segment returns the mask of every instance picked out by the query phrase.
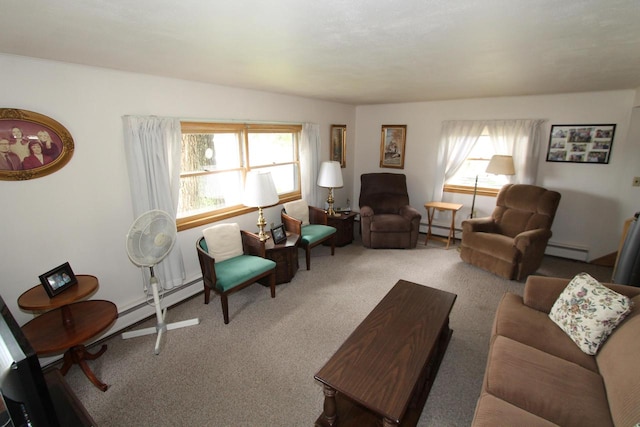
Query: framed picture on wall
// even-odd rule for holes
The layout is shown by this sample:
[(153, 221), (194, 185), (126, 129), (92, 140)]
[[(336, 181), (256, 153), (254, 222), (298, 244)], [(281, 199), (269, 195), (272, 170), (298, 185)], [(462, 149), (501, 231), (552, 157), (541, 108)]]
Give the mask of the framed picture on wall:
[(339, 162), (342, 168), (346, 168), (346, 133), (347, 125), (331, 125), (330, 152), (330, 160)]
[(406, 136), (407, 125), (382, 125), (381, 132), (380, 159), (380, 168), (393, 168), (404, 169)]
[(53, 173), (65, 165), (70, 159), (73, 153), (74, 145), (71, 135), (63, 125), (51, 118), (35, 112), (25, 110), (5, 108), (0, 108), (0, 180), (26, 180), (43, 176)]
[(550, 135), (546, 162), (564, 162), (577, 163), (608, 164), (610, 156), (616, 125), (614, 124), (598, 124), (594, 125), (552, 125)]

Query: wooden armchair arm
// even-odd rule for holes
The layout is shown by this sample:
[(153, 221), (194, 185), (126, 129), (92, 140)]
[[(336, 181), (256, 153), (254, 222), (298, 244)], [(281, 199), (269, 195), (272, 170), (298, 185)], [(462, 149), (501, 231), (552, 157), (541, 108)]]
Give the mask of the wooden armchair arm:
[(319, 208), (311, 206), (309, 206), (309, 222), (312, 224), (316, 224), (327, 225), (327, 217), (325, 211)]
[(204, 284), (213, 289), (217, 280), (215, 269), (215, 259), (208, 254), (200, 245), (199, 242), (196, 245), (198, 256), (200, 266), (203, 277)]
[(261, 242), (258, 235), (241, 229), (242, 242), (243, 246), (243, 252), (248, 255), (252, 255), (261, 257), (265, 259), (265, 242)]
[(296, 234), (301, 235), (301, 230), (302, 222), (286, 214), (286, 213), (283, 209), (281, 212), (281, 220), (284, 226), (286, 231), (292, 233)]

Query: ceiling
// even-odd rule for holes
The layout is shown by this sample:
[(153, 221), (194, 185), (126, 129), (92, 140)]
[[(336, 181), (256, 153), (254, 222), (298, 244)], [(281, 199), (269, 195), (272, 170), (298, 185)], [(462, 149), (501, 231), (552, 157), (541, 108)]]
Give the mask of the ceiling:
[(272, 0), (18, 0), (1, 0), (0, 52), (115, 69), (360, 105), (371, 104), (640, 88), (640, 2), (636, 0)]

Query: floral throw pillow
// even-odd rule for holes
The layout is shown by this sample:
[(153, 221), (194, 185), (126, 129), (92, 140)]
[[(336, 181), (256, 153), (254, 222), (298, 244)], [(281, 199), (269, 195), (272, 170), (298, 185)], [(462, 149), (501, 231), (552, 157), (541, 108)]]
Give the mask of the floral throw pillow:
[(595, 355), (600, 347), (619, 323), (628, 315), (632, 308), (632, 304), (629, 298), (610, 289), (601, 284), (587, 273), (580, 273), (573, 278), (555, 302), (549, 314), (550, 319), (560, 327), (579, 347), (586, 354)]

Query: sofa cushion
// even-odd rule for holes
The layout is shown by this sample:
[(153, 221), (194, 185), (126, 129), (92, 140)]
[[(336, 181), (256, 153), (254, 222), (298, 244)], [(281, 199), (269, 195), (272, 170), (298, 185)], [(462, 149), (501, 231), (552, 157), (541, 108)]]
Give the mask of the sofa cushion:
[(494, 320), (493, 335), (502, 335), (579, 365), (597, 373), (598, 369), (595, 358), (582, 352), (567, 335), (550, 320), (547, 314), (524, 305), (523, 298), (518, 295), (510, 293), (505, 293), (498, 307)]
[(302, 227), (302, 234), (301, 239), (304, 245), (312, 245), (317, 242), (320, 241), (333, 234), (336, 233), (337, 229), (333, 227), (319, 224), (311, 224), (306, 226)]
[(225, 292), (259, 275), (275, 268), (277, 264), (273, 261), (256, 256), (246, 255), (242, 255), (220, 262), (216, 262), (214, 267), (216, 271), (217, 280), (215, 286), (220, 291)]
[(370, 230), (373, 232), (388, 232), (392, 233), (403, 232), (411, 232), (411, 222), (399, 215), (391, 214), (376, 214), (370, 225)]
[(515, 263), (519, 252), (514, 245), (513, 238), (501, 234), (480, 232), (465, 234), (463, 245), (479, 252), (489, 254), (494, 258), (510, 263)]
[(214, 258), (216, 262), (221, 262), (226, 260), (243, 254), (242, 238), (239, 225), (236, 223), (231, 223), (227, 224), (218, 224), (203, 230), (203, 234), (208, 248), (209, 255)]
[(601, 345), (607, 338), (613, 330), (627, 315), (631, 309), (631, 303), (629, 298), (606, 287), (586, 273), (580, 273), (574, 277), (557, 299), (550, 312), (549, 316), (562, 330), (566, 332), (582, 351), (591, 355), (595, 355)]
[(558, 425), (528, 412), (490, 394), (483, 393), (479, 399), (477, 405), (472, 425), (476, 427), (484, 426), (488, 427), (503, 426), (551, 427)]
[(604, 427), (612, 425), (605, 389), (600, 375), (575, 364), (503, 336), (495, 336), (492, 342), (485, 378), (484, 389), (494, 396), (537, 416), (566, 427), (591, 425)]
[(596, 357), (599, 369), (604, 381), (613, 420), (618, 426), (630, 426), (640, 424), (640, 371), (637, 358), (640, 353), (640, 309), (639, 311), (640, 295), (632, 299), (634, 306), (633, 310), (627, 317), (614, 331), (603, 345)]

